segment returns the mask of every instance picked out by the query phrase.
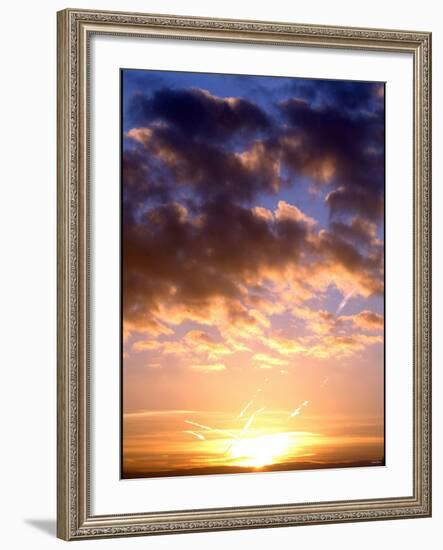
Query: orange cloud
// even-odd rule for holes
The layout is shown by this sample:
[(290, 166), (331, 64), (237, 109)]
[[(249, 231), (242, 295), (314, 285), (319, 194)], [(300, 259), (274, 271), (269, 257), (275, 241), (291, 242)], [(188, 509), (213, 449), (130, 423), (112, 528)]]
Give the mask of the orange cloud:
[[(267, 149), (263, 142), (254, 142), (250, 148), (241, 153), (235, 153), (236, 157), (240, 160), (241, 165), (248, 171), (252, 173), (266, 173), (271, 189), (276, 193), (280, 187), (280, 162), (279, 155)], [(262, 209), (259, 214), (263, 214), (265, 209)]]
[(384, 325), (384, 316), (374, 312), (368, 310), (364, 310), (353, 316), (347, 316), (342, 318), (353, 322), (357, 326), (364, 329), (371, 330), (378, 330), (383, 329)]
[(362, 351), (367, 347), (371, 345), (384, 342), (382, 336), (369, 336), (361, 334), (353, 334), (351, 335), (329, 335), (325, 336), (317, 343), (309, 348), (309, 349), (306, 355), (324, 359), (341, 356), (342, 357), (350, 356), (357, 352)]
[(189, 347), (190, 351), (197, 354), (206, 354), (209, 360), (214, 360), (221, 356), (230, 355), (234, 352), (222, 343), (215, 341), (210, 335), (205, 332), (198, 330), (191, 330), (183, 338), (184, 343)]
[(254, 214), (256, 216), (267, 222), (271, 222), (274, 220), (274, 216), (273, 212), (263, 207), (257, 206), (252, 208), (252, 211)]
[(278, 201), (278, 206), (275, 212), (275, 218), (280, 221), (289, 220), (305, 223), (310, 228), (318, 224), (316, 220), (302, 212), (297, 206), (289, 203), (283, 200)]
[(146, 314), (138, 316), (135, 316), (131, 319), (124, 319), (123, 324), (123, 332), (124, 340), (126, 341), (132, 333), (143, 333), (155, 338), (161, 335), (171, 335), (175, 332), (171, 328), (155, 319), (155, 318)]
[(279, 335), (274, 334), (271, 336), (262, 338), (261, 341), (264, 344), (269, 348), (283, 355), (299, 354), (306, 351), (306, 347), (299, 342), (296, 338), (289, 338)]

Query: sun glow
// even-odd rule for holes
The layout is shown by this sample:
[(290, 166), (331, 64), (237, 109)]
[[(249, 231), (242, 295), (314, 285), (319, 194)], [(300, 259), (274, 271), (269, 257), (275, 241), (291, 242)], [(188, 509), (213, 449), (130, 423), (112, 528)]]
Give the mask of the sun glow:
[(287, 453), (289, 446), (295, 445), (288, 434), (282, 433), (280, 434), (255, 437), (243, 438), (233, 441), (229, 452), (230, 456), (236, 465), (248, 467), (260, 467), (274, 463), (283, 455)]

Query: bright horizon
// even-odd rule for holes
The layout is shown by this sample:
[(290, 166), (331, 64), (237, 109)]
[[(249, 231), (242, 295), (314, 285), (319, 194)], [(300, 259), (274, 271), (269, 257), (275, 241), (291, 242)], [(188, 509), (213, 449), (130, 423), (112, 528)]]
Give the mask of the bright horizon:
[(378, 83), (134, 70), (124, 70), (122, 79), (123, 155), (122, 189), (123, 193), (123, 477), (208, 473), (384, 464), (384, 84)]

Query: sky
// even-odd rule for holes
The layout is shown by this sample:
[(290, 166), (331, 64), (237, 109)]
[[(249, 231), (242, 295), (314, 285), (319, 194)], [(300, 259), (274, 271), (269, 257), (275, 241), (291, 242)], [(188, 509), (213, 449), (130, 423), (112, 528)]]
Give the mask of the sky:
[(384, 83), (259, 76), (150, 71), (126, 69), (122, 71), (122, 303), (123, 478), (379, 464), (384, 461)]

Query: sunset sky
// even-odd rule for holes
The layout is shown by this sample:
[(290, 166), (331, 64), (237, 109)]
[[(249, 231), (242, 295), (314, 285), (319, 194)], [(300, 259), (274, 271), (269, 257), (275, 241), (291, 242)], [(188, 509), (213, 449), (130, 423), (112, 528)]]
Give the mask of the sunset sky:
[(122, 151), (123, 423), (123, 477), (229, 472), (229, 468), (267, 469), (383, 463), (384, 396), (384, 84), (290, 78), (130, 70), (122, 70)]

